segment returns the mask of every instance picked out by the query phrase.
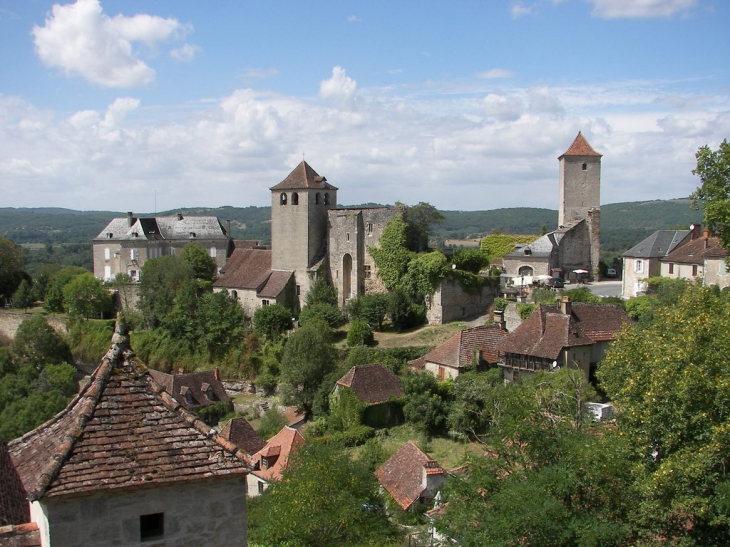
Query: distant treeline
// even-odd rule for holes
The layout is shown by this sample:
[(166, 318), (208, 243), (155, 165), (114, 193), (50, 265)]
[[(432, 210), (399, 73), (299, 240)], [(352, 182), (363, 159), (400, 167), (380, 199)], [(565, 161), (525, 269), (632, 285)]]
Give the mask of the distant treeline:
[[(125, 216), (127, 212), (97, 211), (79, 211), (57, 208), (0, 208), (0, 235), (19, 244), (36, 243), (49, 244), (90, 244), (112, 218)], [(702, 213), (691, 209), (689, 199), (678, 199), (610, 204), (601, 206), (601, 229), (602, 257), (606, 258), (619, 255), (658, 229), (678, 228), (701, 222)], [(479, 238), (492, 233), (519, 234), (536, 234), (557, 229), (558, 214), (556, 210), (537, 208), (506, 208), (487, 211), (442, 211), (444, 223), (432, 227), (432, 239), (440, 243), (447, 239)], [(157, 213), (157, 217), (179, 213), (190, 215), (210, 215), (218, 217), (223, 226), (230, 229), (233, 238), (257, 240), (266, 243), (270, 243), (270, 207), (226, 207), (216, 208), (185, 208)], [(155, 216), (147, 212), (137, 216)]]

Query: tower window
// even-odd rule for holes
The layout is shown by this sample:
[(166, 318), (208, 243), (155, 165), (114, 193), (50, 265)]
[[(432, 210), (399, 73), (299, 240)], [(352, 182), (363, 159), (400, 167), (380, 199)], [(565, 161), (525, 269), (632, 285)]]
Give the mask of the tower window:
[(329, 193), (325, 193), (324, 196), (324, 205), (329, 205), (330, 203), (329, 197)]
[(315, 204), (317, 204), (317, 206), (320, 202), (320, 195), (321, 194), (317, 193), (315, 195)]
[(373, 225), (372, 223), (368, 223), (367, 226), (367, 231), (368, 233), (372, 233), (373, 231)]
[(299, 201), (298, 197), (298, 193), (294, 192), (296, 193), (292, 193), (292, 205), (298, 205)]
[(582, 166), (582, 170), (585, 171), (587, 170), (587, 163), (583, 163)]
[(364, 265), (364, 278), (367, 279), (371, 278), (371, 266), (369, 265)]
[(280, 196), (280, 204), (282, 205), (286, 205), (287, 203), (287, 197), (286, 193), (282, 193)]
[(346, 234), (346, 240), (349, 241), (350, 241), (350, 236), (349, 232), (347, 233)]

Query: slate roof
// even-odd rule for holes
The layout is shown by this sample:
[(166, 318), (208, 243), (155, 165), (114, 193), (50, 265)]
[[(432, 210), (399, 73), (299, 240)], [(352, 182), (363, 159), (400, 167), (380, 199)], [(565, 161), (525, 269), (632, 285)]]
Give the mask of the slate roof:
[(571, 314), (564, 314), (558, 305), (540, 305), (522, 324), (499, 343), (498, 349), (500, 354), (510, 353), (556, 360), (564, 348), (592, 345), (599, 341), (615, 340), (615, 335), (624, 323), (629, 323), (630, 319), (619, 305), (583, 303), (571, 303)]
[[(221, 401), (231, 401), (223, 385), (216, 375), (216, 371), (203, 371), (181, 374), (170, 374), (150, 369), (148, 374), (168, 393), (173, 396), (180, 405), (189, 410), (215, 404)], [(208, 395), (209, 386), (212, 391), (212, 399)], [(187, 393), (192, 398), (192, 402), (188, 402)]]
[[(252, 474), (266, 481), (276, 480), (280, 480), (284, 469), (288, 466), (290, 456), (300, 447), (304, 445), (305, 441), (302, 435), (296, 429), (286, 426), (274, 436), (267, 441), (265, 446), (251, 457), (250, 460), (253, 465), (258, 464), (258, 469), (252, 470)], [(262, 467), (262, 458), (272, 458), (276, 457), (276, 461), (266, 469)]]
[[(565, 225), (540, 237), (528, 244), (521, 244), (502, 258), (523, 258), (527, 255), (531, 258), (549, 258), (553, 250), (558, 248), (562, 240), (568, 232), (575, 229), (586, 220), (580, 220)], [(525, 254), (525, 249), (529, 249), (529, 255)]]
[(423, 484), (424, 467), (427, 474), (444, 474), (444, 470), (412, 441), (408, 441), (399, 450), (377, 469), (374, 473), (379, 482), (393, 498), (399, 506), (405, 510), (409, 509), (411, 505), (417, 501), (426, 488)]
[(275, 298), (283, 291), (293, 275), (292, 271), (276, 270), (271, 270), (272, 253), (271, 249), (251, 248), (235, 248), (222, 270), (219, 279), (214, 282), (214, 287), (233, 289), (256, 290), (259, 297), (266, 298)]
[(601, 157), (602, 155), (594, 151), (580, 131), (579, 131), (573, 142), (568, 149), (560, 158), (564, 156), (592, 156)]
[(384, 403), (393, 398), (403, 397), (404, 393), (401, 380), (398, 376), (381, 364), (369, 364), (365, 365), (354, 366), (341, 378), (337, 381), (337, 385), (350, 388), (357, 398), (368, 404)]
[(481, 352), (482, 359), (488, 363), (497, 363), (499, 359), (497, 348), (499, 343), (508, 333), (500, 328), (497, 324), (479, 326), (463, 330), (455, 334), (445, 342), (420, 358), (408, 363), (414, 368), (423, 369), (427, 362), (457, 368), (467, 367), (472, 364), (475, 352)]
[(218, 435), (200, 420), (184, 408), (154, 380), (130, 349), (127, 327), (123, 320), (118, 320), (111, 347), (85, 386), (66, 408), (50, 420), (8, 445), (13, 462), (31, 500), (88, 494), (103, 490), (132, 489), (190, 482), (234, 475), (245, 475), (248, 471), (244, 452)]
[(230, 419), (220, 432), (221, 437), (228, 440), (243, 449), (247, 454), (252, 455), (262, 449), (266, 443), (256, 432), (247, 420), (242, 417)]
[(272, 190), (284, 190), (307, 189), (320, 189), (337, 190), (337, 188), (328, 183), (326, 178), (317, 174), (304, 160), (281, 182), (269, 189)]
[(718, 238), (708, 237), (702, 237), (690, 241), (678, 247), (664, 257), (660, 259), (663, 262), (668, 262), (688, 264), (696, 264), (703, 265), (706, 258), (727, 258), (728, 252), (721, 246)]
[(95, 237), (93, 241), (139, 241), (143, 240), (152, 241), (158, 240), (177, 241), (181, 240), (192, 241), (199, 239), (210, 240), (228, 240), (228, 235), (216, 216), (193, 216), (175, 215), (162, 217), (132, 218), (131, 227), (128, 218), (115, 218)]
[(11, 459), (5, 443), (0, 440), (0, 527), (8, 525), (16, 525), (30, 522), (30, 512), (25, 490)]
[(665, 256), (688, 241), (691, 234), (691, 230), (658, 230), (625, 252), (621, 256), (633, 258), (660, 258)]

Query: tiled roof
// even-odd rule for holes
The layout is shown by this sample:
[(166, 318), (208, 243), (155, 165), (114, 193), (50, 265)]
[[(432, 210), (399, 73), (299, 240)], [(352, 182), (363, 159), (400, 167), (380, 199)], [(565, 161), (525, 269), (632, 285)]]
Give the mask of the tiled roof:
[(674, 250), (661, 259), (662, 262), (667, 262), (691, 264), (696, 264), (703, 265), (705, 258), (727, 258), (728, 252), (721, 246), (718, 238), (708, 237), (702, 237), (690, 241), (679, 247)]
[(96, 491), (148, 487), (194, 481), (249, 472), (243, 451), (218, 435), (200, 420), (185, 409), (156, 382), (130, 350), (126, 324), (120, 319), (110, 348), (88, 383), (63, 411), (47, 422), (8, 445), (11, 456), (31, 500), (92, 493)]
[[(290, 456), (295, 450), (306, 443), (303, 437), (296, 429), (286, 426), (281, 431), (267, 441), (265, 446), (250, 459), (254, 465), (258, 464), (258, 469), (252, 471), (252, 474), (267, 481), (276, 480), (280, 480), (284, 469), (288, 466)], [(272, 464), (270, 461), (268, 468), (264, 469), (262, 465), (262, 458), (269, 458), (276, 457), (276, 461)]]
[(306, 413), (295, 406), (287, 406), (285, 407), (279, 407), (280, 414), (284, 417), (288, 426), (296, 429), (302, 424), (303, 424), (306, 418)]
[(23, 523), (25, 524), (0, 526), (0, 546), (5, 547), (41, 547), (41, 543), (40, 532), (38, 526), (35, 522)]
[(660, 230), (655, 232), (621, 255), (632, 258), (660, 258), (665, 256), (688, 241), (691, 233), (691, 230)]
[(221, 436), (243, 449), (247, 454), (252, 455), (262, 449), (266, 443), (256, 432), (247, 420), (242, 417), (230, 419), (220, 432)]
[[(215, 371), (204, 371), (182, 374), (170, 374), (154, 370), (149, 370), (150, 376), (168, 393), (174, 397), (180, 405), (189, 410), (205, 406), (209, 406), (218, 402), (230, 400), (221, 381), (217, 379)], [(209, 398), (208, 387), (212, 390), (212, 398)], [(187, 396), (192, 399), (189, 403)]]
[(498, 363), (498, 355), (497, 346), (507, 333), (496, 324), (491, 324), (465, 329), (455, 334), (445, 342), (424, 356), (409, 363), (413, 368), (423, 368), (427, 362), (458, 368), (466, 367), (472, 364), (476, 351), (480, 352), (483, 360), (489, 363)]
[(559, 157), (568, 156), (594, 156), (601, 157), (602, 155), (594, 151), (580, 131), (573, 142), (565, 153)]
[(416, 502), (424, 491), (423, 479), (424, 467), (428, 473), (443, 474), (443, 469), (417, 446), (413, 441), (409, 441), (376, 470), (374, 474), (380, 483), (402, 509), (406, 510), (415, 502)]
[(570, 347), (591, 345), (595, 342), (585, 334), (572, 315), (562, 314), (557, 306), (539, 305), (537, 309), (516, 329), (502, 340), (498, 347), (500, 354), (507, 353), (532, 356), (554, 360), (558, 358), (563, 348)]
[(0, 527), (8, 525), (14, 525), (26, 523), (30, 522), (30, 512), (25, 490), (16, 470), (12, 462), (5, 443), (0, 440)]
[(114, 241), (125, 240), (129, 241), (142, 240), (161, 240), (176, 241), (183, 240), (193, 242), (200, 239), (207, 240), (228, 240), (228, 235), (216, 216), (191, 216), (175, 215), (161, 217), (131, 218), (131, 227), (128, 218), (115, 218), (93, 239), (97, 241)]
[(214, 287), (218, 287), (259, 290), (266, 282), (271, 274), (271, 263), (272, 251), (267, 249), (236, 248), (231, 255), (222, 269), (220, 278), (214, 283)]
[(282, 270), (273, 270), (266, 282), (261, 288), (258, 293), (258, 296), (262, 298), (276, 298), (282, 293), (293, 276), (293, 272)]
[(368, 404), (375, 404), (387, 402), (391, 398), (398, 398), (404, 395), (400, 378), (381, 364), (367, 364), (353, 367), (341, 378), (337, 381), (338, 385), (350, 388), (355, 395), (362, 401)]
[[(528, 255), (531, 258), (549, 258), (554, 249), (558, 248), (560, 243), (567, 233), (577, 228), (580, 224), (585, 222), (585, 220), (580, 220), (565, 225), (540, 237), (528, 244), (521, 244), (503, 258), (523, 258)], [(525, 253), (526, 248), (530, 254)]]
[(283, 181), (275, 186), (270, 188), (270, 190), (311, 189), (324, 189), (337, 190), (337, 188), (328, 183), (325, 177), (320, 176), (303, 160)]
[(619, 304), (570, 303), (571, 314), (563, 314), (558, 305), (541, 305), (516, 329), (502, 340), (498, 347), (500, 354), (509, 353), (539, 357), (549, 359), (557, 359), (563, 348), (591, 345), (595, 342), (613, 340), (623, 324), (631, 321)]

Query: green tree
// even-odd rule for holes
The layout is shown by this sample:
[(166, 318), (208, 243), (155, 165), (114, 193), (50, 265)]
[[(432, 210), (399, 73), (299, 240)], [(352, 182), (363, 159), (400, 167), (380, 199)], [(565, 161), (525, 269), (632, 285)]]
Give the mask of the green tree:
[(185, 282), (193, 278), (194, 273), (190, 264), (174, 256), (164, 256), (156, 259), (149, 260), (142, 266), (140, 278), (138, 306), (144, 317), (145, 321), (149, 327), (154, 328), (160, 325), (173, 307), (176, 294)]
[(287, 421), (283, 414), (275, 408), (271, 408), (262, 415), (257, 431), (259, 436), (264, 439), (269, 439), (279, 432), (283, 427), (287, 425)]
[(27, 280), (23, 279), (14, 294), (12, 299), (14, 307), (23, 309), (25, 310), (33, 304), (32, 288)]
[(190, 243), (184, 246), (180, 254), (180, 260), (189, 264), (192, 269), (192, 276), (203, 284), (203, 288), (209, 288), (212, 284), (215, 275), (217, 271), (217, 263), (199, 243)]
[(292, 456), (289, 468), (285, 470), (281, 481), (275, 482), (264, 495), (251, 499), (249, 509), (249, 543), (269, 547), (286, 545), (300, 547), (338, 547), (344, 545), (355, 547), (395, 546), (401, 544), (397, 533), (383, 512), (363, 510), (363, 505), (373, 507), (379, 504), (378, 483), (373, 475), (363, 462), (352, 460), (344, 451), (333, 445), (310, 440)]
[(75, 266), (68, 266), (60, 269), (54, 274), (46, 295), (43, 306), (47, 311), (59, 313), (66, 311), (63, 292), (64, 288), (71, 280), (77, 276), (90, 273), (88, 269)]
[(305, 298), (305, 306), (313, 306), (319, 304), (326, 304), (334, 306), (338, 306), (337, 293), (337, 289), (326, 281), (324, 277), (318, 277), (315, 282), (311, 287)]
[(4, 238), (0, 238), (0, 299), (5, 298), (10, 299), (22, 281), (27, 275), (23, 268), (23, 256), (21, 248), (10, 240)]
[(347, 343), (349, 347), (358, 346), (368, 346), (373, 344), (374, 338), (372, 330), (368, 324), (364, 320), (355, 319), (351, 324), (347, 336)]
[(656, 310), (653, 323), (642, 329), (625, 328), (596, 371), (601, 385), (618, 410), (618, 433), (625, 441), (634, 483), (632, 493), (636, 510), (632, 522), (645, 546), (662, 537), (667, 544), (688, 545), (726, 545), (730, 536), (730, 514), (728, 507), (730, 484), (726, 473), (727, 455), (730, 451), (730, 364), (726, 356), (730, 353), (730, 306), (727, 300), (707, 288), (690, 286), (676, 304)]
[(22, 321), (17, 330), (13, 343), (12, 352), (16, 361), (21, 365), (28, 365), (40, 371), (46, 364), (59, 364), (65, 362), (74, 362), (69, 349), (62, 337), (51, 327), (43, 316), (35, 315)]
[(406, 274), (413, 253), (408, 248), (408, 226), (401, 214), (397, 217), (386, 224), (379, 241), (379, 247), (369, 247), (368, 250), (373, 257), (378, 268), (378, 275), (388, 289), (392, 290), (399, 286), (400, 279)]
[(99, 280), (94, 277), (92, 273), (88, 272), (76, 276), (67, 283), (63, 288), (64, 306), (73, 317), (86, 318), (99, 317), (111, 313), (112, 307), (111, 297)]
[(406, 208), (405, 219), (408, 225), (407, 236), (407, 245), (410, 250), (417, 252), (424, 252), (428, 247), (428, 240), (431, 230), (433, 224), (443, 224), (444, 216), (433, 206), (425, 202), (421, 202), (414, 206), (410, 206)]
[(456, 269), (477, 274), (488, 267), (490, 263), (489, 257), (480, 249), (461, 249), (454, 251), (451, 262), (456, 265)]
[(243, 310), (236, 299), (223, 290), (219, 292), (205, 293), (200, 298), (198, 308), (198, 322), (201, 327), (200, 338), (201, 344), (206, 350), (210, 360), (220, 359), (233, 348), (239, 346), (242, 342), (245, 329), (245, 316)]
[(441, 433), (445, 432), (446, 419), (450, 409), (451, 396), (449, 383), (439, 383), (433, 374), (425, 371), (417, 374), (406, 376), (403, 380), (403, 385), (405, 396), (405, 401), (403, 409), (405, 419), (409, 422), (420, 426), (429, 434)]
[(380, 331), (383, 327), (383, 323), (388, 312), (389, 300), (390, 296), (386, 293), (373, 293), (371, 294), (363, 294), (348, 302), (347, 310), (351, 320), (358, 319), (364, 320), (373, 330)]
[(332, 341), (331, 329), (322, 321), (314, 320), (293, 332), (286, 343), (281, 363), (281, 375), (283, 380), (294, 387), (294, 398), (297, 403), (307, 414), (311, 414), (314, 397), (320, 385), (326, 376), (335, 370), (336, 364), (336, 354)]
[(318, 318), (324, 320), (331, 328), (335, 329), (341, 327), (344, 323), (344, 318), (341, 311), (337, 306), (327, 303), (320, 303), (322, 302), (309, 305), (305, 305), (302, 309), (299, 315), (299, 321), (300, 325), (305, 325), (306, 323), (314, 318)]
[(280, 304), (274, 304), (267, 306), (263, 306), (254, 312), (253, 321), (254, 329), (258, 334), (266, 336), (270, 338), (274, 338), (292, 327), (292, 315), (291, 310)]
[(499, 418), (500, 404), (503, 398), (504, 385), (501, 370), (495, 368), (485, 372), (470, 371), (459, 375), (454, 381), (453, 392), (453, 404), (447, 417), (448, 431), (457, 433), (471, 440), (480, 440), (489, 430), (490, 425)]
[(701, 184), (690, 197), (695, 208), (704, 207), (704, 224), (712, 233), (718, 236), (722, 245), (725, 249), (730, 248), (730, 144), (725, 138), (717, 150), (712, 150), (706, 145), (701, 147), (696, 154), (697, 165), (692, 173), (700, 177)]

